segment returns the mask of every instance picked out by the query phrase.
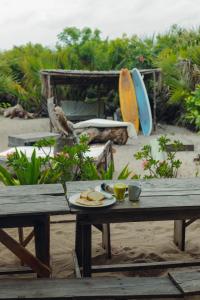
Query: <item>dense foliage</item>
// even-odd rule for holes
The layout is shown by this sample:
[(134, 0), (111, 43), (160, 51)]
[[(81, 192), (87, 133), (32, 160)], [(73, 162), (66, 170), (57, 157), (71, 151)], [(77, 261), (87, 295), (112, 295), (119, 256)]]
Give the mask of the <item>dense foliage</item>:
[[(53, 156), (51, 154), (51, 150), (56, 141), (53, 139), (45, 139), (40, 141), (35, 144), (35, 147), (39, 147), (44, 153), (44, 157), (40, 157), (36, 155), (35, 149), (30, 157), (27, 157), (27, 155), (21, 151), (16, 150), (14, 153), (8, 155), (4, 166), (0, 165), (0, 182), (2, 182), (6, 185), (27, 185), (40, 184), (61, 183), (66, 193), (66, 181), (89, 180), (106, 180), (113, 179), (114, 173), (114, 163), (112, 162), (106, 171), (102, 168), (98, 169), (91, 158), (87, 156), (87, 152), (89, 151), (88, 140), (86, 136), (81, 136), (79, 143), (72, 146), (64, 146), (62, 151)], [(132, 173), (126, 164), (117, 177), (119, 180), (128, 178)]]
[[(42, 69), (76, 69), (99, 70), (118, 70), (124, 67), (131, 69), (134, 67), (141, 68), (151, 68), (158, 67), (162, 68), (163, 74), (162, 88), (158, 96), (158, 117), (164, 120), (185, 124), (189, 124), (195, 129), (200, 130), (199, 122), (195, 117), (199, 118), (200, 112), (199, 105), (195, 104), (194, 113), (190, 116), (188, 101), (192, 101), (190, 96), (198, 100), (198, 93), (192, 94), (196, 87), (200, 82), (200, 29), (186, 30), (175, 25), (170, 28), (168, 32), (149, 38), (142, 39), (135, 35), (129, 37), (125, 35), (115, 39), (102, 38), (99, 30), (92, 30), (88, 28), (79, 29), (74, 27), (65, 28), (58, 36), (58, 42), (54, 49), (50, 49), (39, 44), (34, 45), (30, 43), (24, 46), (14, 47), (10, 50), (0, 52), (0, 102), (8, 102), (12, 104), (18, 102), (30, 110), (40, 110), (41, 98), (41, 84), (39, 71)], [(88, 97), (95, 98), (95, 86), (87, 90), (62, 89), (59, 93), (79, 93), (79, 97), (83, 100)], [(118, 100), (117, 91), (109, 91), (104, 88), (101, 97), (110, 97), (116, 105)], [(147, 82), (148, 90), (150, 97), (152, 92), (152, 82)]]

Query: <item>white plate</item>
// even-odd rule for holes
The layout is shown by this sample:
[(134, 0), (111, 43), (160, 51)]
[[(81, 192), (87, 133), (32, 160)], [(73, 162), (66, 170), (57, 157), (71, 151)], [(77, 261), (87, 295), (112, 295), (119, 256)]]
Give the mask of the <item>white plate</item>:
[(69, 198), (70, 205), (71, 204), (75, 206), (87, 208), (98, 208), (107, 207), (113, 205), (116, 201), (116, 200), (113, 196), (112, 198), (103, 200), (104, 204), (103, 202), (103, 205), (99, 206), (100, 205), (94, 206), (88, 206), (78, 203), (76, 203), (76, 200), (80, 197), (80, 193), (78, 193), (74, 195)]

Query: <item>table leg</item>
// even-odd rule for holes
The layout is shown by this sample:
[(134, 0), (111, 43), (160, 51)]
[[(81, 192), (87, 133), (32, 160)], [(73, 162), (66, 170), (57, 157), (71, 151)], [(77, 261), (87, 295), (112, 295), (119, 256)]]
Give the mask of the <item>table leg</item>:
[(82, 265), (82, 227), (80, 223), (79, 216), (77, 216), (76, 219), (76, 228), (75, 245), (75, 251), (77, 258), (79, 266), (80, 268)]
[(175, 220), (174, 223), (174, 242), (181, 251), (184, 251), (185, 249), (185, 239), (186, 221), (184, 220)]
[(37, 222), (34, 226), (35, 244), (35, 249), (36, 257), (43, 263), (48, 266), (50, 266), (50, 217), (45, 215), (40, 217)]
[(83, 267), (82, 272), (82, 276), (85, 277), (91, 277), (91, 252), (92, 244), (91, 246), (92, 241), (91, 234), (92, 236), (91, 225), (92, 224), (86, 224), (82, 225), (82, 265)]

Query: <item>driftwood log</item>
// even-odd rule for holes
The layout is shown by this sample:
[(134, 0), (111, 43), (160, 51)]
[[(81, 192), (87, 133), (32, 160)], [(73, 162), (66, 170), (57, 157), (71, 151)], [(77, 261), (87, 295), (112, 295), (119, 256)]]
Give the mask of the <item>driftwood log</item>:
[(79, 129), (75, 130), (75, 133), (79, 136), (83, 135), (87, 135), (89, 140), (89, 143), (93, 142), (96, 143), (104, 143), (110, 140), (114, 143), (116, 144), (123, 145), (127, 143), (128, 137), (127, 128), (125, 127), (114, 127), (112, 128), (87, 128)]
[(98, 143), (104, 143), (110, 140), (117, 144), (122, 144), (120, 145), (126, 144), (128, 138), (127, 127), (99, 128), (90, 128), (74, 129), (73, 123), (68, 120), (67, 119), (61, 107), (55, 106), (54, 101), (54, 97), (49, 98), (47, 104), (50, 121), (54, 129), (54, 131), (60, 134), (60, 138), (56, 139), (58, 144), (56, 150), (63, 148), (64, 145), (72, 145), (78, 142), (78, 137), (84, 135), (88, 135), (88, 144), (93, 142)]
[(50, 121), (52, 125), (55, 132), (60, 134), (59, 138), (56, 139), (56, 144), (54, 148), (54, 153), (56, 153), (62, 151), (64, 146), (69, 145), (67, 146), (71, 146), (77, 143), (78, 141), (73, 129), (73, 124), (69, 121), (67, 119), (61, 107), (55, 106), (54, 102), (54, 98), (49, 98), (47, 102), (48, 113), (49, 115)]
[(3, 113), (4, 117), (10, 117), (11, 119), (15, 117), (17, 117), (27, 119), (32, 119), (36, 116), (35, 115), (34, 113), (30, 113), (24, 110), (22, 106), (19, 104), (16, 105), (12, 107), (10, 107), (6, 109), (5, 108)]

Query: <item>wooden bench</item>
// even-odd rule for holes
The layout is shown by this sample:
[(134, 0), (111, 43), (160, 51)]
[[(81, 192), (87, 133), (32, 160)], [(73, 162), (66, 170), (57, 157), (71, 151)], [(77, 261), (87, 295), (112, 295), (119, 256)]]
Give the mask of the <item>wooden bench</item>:
[(110, 278), (112, 277), (89, 279), (57, 279), (45, 280), (41, 279), (37, 280), (12, 280), (0, 282), (0, 299), (10, 299), (14, 300), (21, 299), (29, 299), (33, 300), (40, 299), (77, 299), (96, 299), (147, 299), (192, 299), (191, 296), (200, 295), (200, 272), (196, 271), (194, 272), (173, 272), (164, 277), (136, 277)]
[(50, 132), (35, 132), (31, 133), (28, 133), (18, 134), (10, 136), (8, 136), (8, 145), (9, 147), (24, 146), (31, 146), (41, 139), (58, 138), (59, 136), (59, 134)]

